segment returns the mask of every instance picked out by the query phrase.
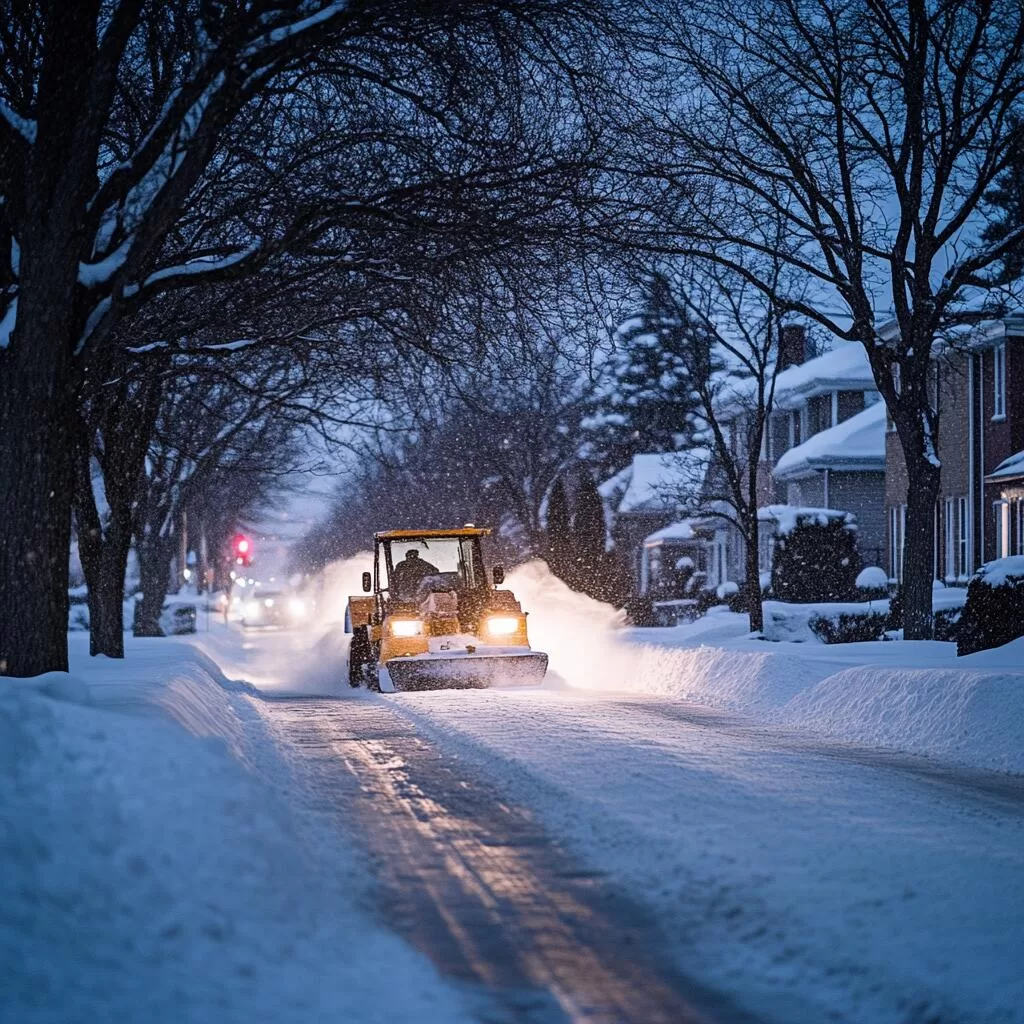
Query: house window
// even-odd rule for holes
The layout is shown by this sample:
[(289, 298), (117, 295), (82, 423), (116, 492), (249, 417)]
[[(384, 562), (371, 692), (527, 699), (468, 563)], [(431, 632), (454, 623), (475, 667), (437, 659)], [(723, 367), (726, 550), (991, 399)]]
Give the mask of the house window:
[(803, 410), (798, 410), (790, 413), (789, 432), (789, 447), (792, 448), (800, 444), (802, 437), (802, 416)]
[(1011, 553), (1010, 538), (1010, 503), (1006, 501), (999, 501), (992, 504), (995, 515), (995, 541), (996, 545), (995, 558), (1005, 558)]
[(889, 538), (889, 544), (890, 580), (901, 583), (903, 574), (903, 559), (905, 536), (906, 505), (890, 507)]
[(1015, 524), (1016, 522), (1016, 530), (1015, 553), (1019, 555), (1024, 555), (1024, 499), (1018, 498), (1013, 503), (1016, 509)]
[(968, 563), (970, 516), (968, 497), (958, 497), (957, 502), (958, 509), (957, 522), (957, 555), (956, 570), (959, 578), (963, 578), (969, 575), (970, 567)]
[(993, 419), (1004, 419), (1006, 414), (1006, 346), (1004, 342), (993, 350), (993, 384), (994, 390), (993, 413)]
[(758, 559), (760, 573), (770, 572), (772, 568), (774, 544), (774, 530), (771, 523), (760, 523), (758, 530), (759, 536)]
[(954, 498), (946, 498), (944, 505), (944, 575), (947, 582), (955, 579), (957, 574), (956, 561), (955, 502)]

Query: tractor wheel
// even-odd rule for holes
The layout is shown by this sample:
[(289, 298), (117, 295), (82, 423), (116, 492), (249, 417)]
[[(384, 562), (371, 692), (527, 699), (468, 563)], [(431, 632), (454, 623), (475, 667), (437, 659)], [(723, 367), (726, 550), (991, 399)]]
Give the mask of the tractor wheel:
[(372, 647), (370, 643), (367, 628), (363, 626), (354, 629), (349, 654), (349, 682), (351, 687), (357, 687), (366, 680), (372, 660)]

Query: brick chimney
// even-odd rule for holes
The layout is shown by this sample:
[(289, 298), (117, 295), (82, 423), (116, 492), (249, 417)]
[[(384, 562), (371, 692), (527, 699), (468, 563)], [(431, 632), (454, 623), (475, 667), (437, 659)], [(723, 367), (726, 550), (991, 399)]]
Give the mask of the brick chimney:
[(784, 325), (780, 330), (778, 364), (779, 372), (793, 366), (802, 364), (806, 358), (806, 330), (805, 325)]

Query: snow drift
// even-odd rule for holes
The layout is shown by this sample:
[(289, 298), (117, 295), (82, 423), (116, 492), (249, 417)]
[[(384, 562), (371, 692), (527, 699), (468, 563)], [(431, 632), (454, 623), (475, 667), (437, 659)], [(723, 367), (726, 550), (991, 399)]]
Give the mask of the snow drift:
[(956, 660), (954, 644), (897, 642), (824, 645), (817, 643), (769, 642), (749, 636), (746, 617), (715, 609), (697, 622), (667, 629), (627, 629), (615, 609), (573, 591), (551, 574), (544, 562), (534, 561), (514, 570), (508, 581), (528, 612), (531, 643), (549, 654), (553, 673), (566, 685), (577, 688), (654, 693), (736, 711), (783, 727), (798, 729), (848, 742), (938, 757), (979, 768), (1024, 774), (1024, 639), (993, 651)]

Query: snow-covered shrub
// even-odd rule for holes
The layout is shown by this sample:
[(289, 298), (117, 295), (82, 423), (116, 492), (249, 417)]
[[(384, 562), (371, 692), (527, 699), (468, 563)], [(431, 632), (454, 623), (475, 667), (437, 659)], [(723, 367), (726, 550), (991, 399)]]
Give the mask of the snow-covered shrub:
[(861, 559), (856, 546), (856, 525), (852, 515), (799, 515), (792, 528), (776, 536), (772, 572), (771, 595), (776, 600), (797, 603), (831, 602), (853, 600), (857, 597), (855, 583), (861, 567)]
[(739, 592), (739, 587), (737, 583), (733, 581), (725, 581), (716, 588), (717, 595), (720, 600), (725, 601)]
[(808, 625), (817, 637), (826, 644), (833, 644), (874, 641), (881, 640), (887, 627), (888, 616), (887, 607), (883, 604), (876, 607), (865, 606), (862, 610), (845, 612), (834, 615), (814, 614), (809, 620)]
[(888, 577), (884, 570), (877, 566), (867, 566), (856, 577), (855, 585), (859, 599), (871, 601), (884, 599), (888, 597)]
[(1001, 646), (1024, 635), (1024, 556), (1014, 556), (993, 561), (982, 566), (970, 581), (967, 590), (967, 597), (957, 633), (957, 654), (964, 655)]

